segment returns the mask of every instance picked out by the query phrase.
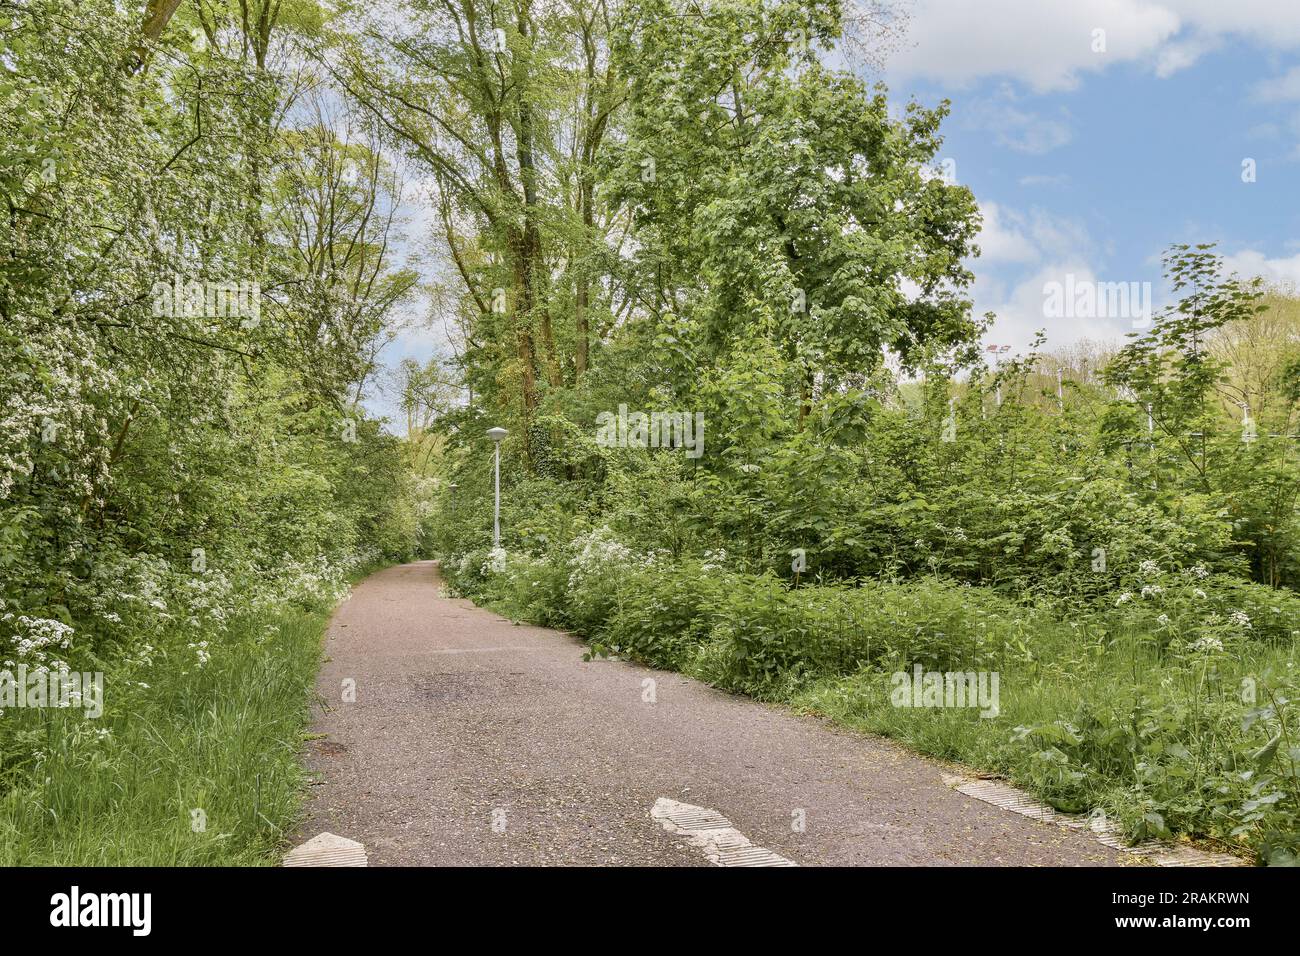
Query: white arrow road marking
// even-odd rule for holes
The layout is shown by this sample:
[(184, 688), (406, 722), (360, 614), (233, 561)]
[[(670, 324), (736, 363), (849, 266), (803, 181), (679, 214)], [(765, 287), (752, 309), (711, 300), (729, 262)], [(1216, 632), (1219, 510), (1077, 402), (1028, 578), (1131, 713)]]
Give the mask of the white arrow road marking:
[(658, 798), (650, 814), (666, 831), (682, 837), (704, 854), (715, 865), (733, 867), (791, 867), (797, 864), (765, 848), (754, 845), (717, 811), (688, 804), (665, 798)]

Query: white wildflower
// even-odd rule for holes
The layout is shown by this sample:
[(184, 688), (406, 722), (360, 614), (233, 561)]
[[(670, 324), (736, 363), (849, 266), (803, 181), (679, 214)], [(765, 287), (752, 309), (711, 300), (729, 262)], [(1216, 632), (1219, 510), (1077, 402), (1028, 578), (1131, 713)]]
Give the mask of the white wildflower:
[(505, 572), (506, 566), (507, 553), (504, 548), (496, 547), (489, 552), (487, 560), (482, 564), (481, 573), (485, 576), (492, 574), (499, 574)]

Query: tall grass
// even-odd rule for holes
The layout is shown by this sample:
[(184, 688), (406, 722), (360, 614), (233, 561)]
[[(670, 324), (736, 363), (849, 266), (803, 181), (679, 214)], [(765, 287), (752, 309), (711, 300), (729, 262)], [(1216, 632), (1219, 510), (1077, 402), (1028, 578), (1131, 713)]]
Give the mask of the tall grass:
[[(1000, 663), (1000, 714), (987, 720), (971, 709), (895, 707), (891, 703), (890, 674), (874, 667), (821, 680), (796, 689), (789, 701), (798, 709), (817, 713), (854, 728), (895, 738), (920, 752), (1004, 776), (1067, 812), (1104, 811), (1135, 839), (1187, 834), (1215, 837), (1229, 845), (1252, 849), (1265, 861), (1290, 865), (1300, 844), (1296, 824), (1300, 807), (1291, 774), (1295, 756), (1285, 746), (1266, 764), (1259, 755), (1287, 708), (1271, 706), (1270, 687), (1286, 688), (1294, 675), (1294, 647), (1244, 642), (1212, 660), (1163, 656), (1139, 631), (1090, 645), (1069, 628), (1040, 628), (1031, 653), (1006, 656)], [(1267, 773), (1273, 776), (1267, 790), (1282, 797), (1257, 818), (1242, 809)], [(1269, 712), (1253, 725), (1247, 717), (1263, 708)], [(1243, 687), (1259, 697), (1243, 700)]]
[(0, 865), (267, 865), (275, 862), (285, 837), (297, 820), (304, 777), (300, 757), (327, 614), (287, 608), (272, 615), (236, 621), (210, 649), (212, 659), (200, 667), (194, 653), (161, 653), (143, 676), (139, 667), (126, 662), (104, 669), (105, 711), (100, 719), (87, 719), (78, 711), (45, 709), (11, 710), (0, 720), (13, 723), (5, 730), (31, 746), (27, 760), (8, 774), (0, 804)]

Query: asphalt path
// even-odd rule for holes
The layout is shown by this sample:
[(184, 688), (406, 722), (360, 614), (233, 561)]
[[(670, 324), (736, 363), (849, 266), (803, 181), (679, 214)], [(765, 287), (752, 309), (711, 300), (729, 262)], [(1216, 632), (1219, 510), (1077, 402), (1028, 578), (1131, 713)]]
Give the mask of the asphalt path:
[(326, 831), (363, 842), (372, 865), (712, 865), (700, 850), (650, 816), (660, 797), (719, 812), (748, 840), (800, 865), (1117, 865), (1126, 859), (1082, 832), (1038, 822), (957, 793), (944, 782), (946, 768), (884, 739), (852, 733), (670, 673), (616, 660), (582, 661), (584, 645), (564, 632), (514, 624), (467, 601), (441, 597), (435, 563), (423, 562), (388, 568), (361, 582), (331, 620), (318, 687), (321, 700), (307, 759), (315, 778), (300, 839)]

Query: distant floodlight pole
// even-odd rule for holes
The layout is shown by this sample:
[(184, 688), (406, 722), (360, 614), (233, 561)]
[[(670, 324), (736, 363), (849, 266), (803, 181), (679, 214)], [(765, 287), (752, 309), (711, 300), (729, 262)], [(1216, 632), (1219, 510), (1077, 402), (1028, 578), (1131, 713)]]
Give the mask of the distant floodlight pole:
[(494, 513), (494, 550), (500, 547), (500, 442), (509, 433), (506, 429), (499, 427), (494, 427), (487, 430), (487, 436), (493, 440), (495, 449), (494, 458), (494, 488), (495, 492)]
[(996, 380), (997, 373), (1000, 367), (1000, 356), (1010, 351), (1011, 346), (1006, 344), (992, 344), (987, 346), (985, 351), (992, 355), (994, 363), (996, 384), (995, 388), (996, 404), (1000, 407), (1002, 403), (1001, 385), (1000, 380)]

